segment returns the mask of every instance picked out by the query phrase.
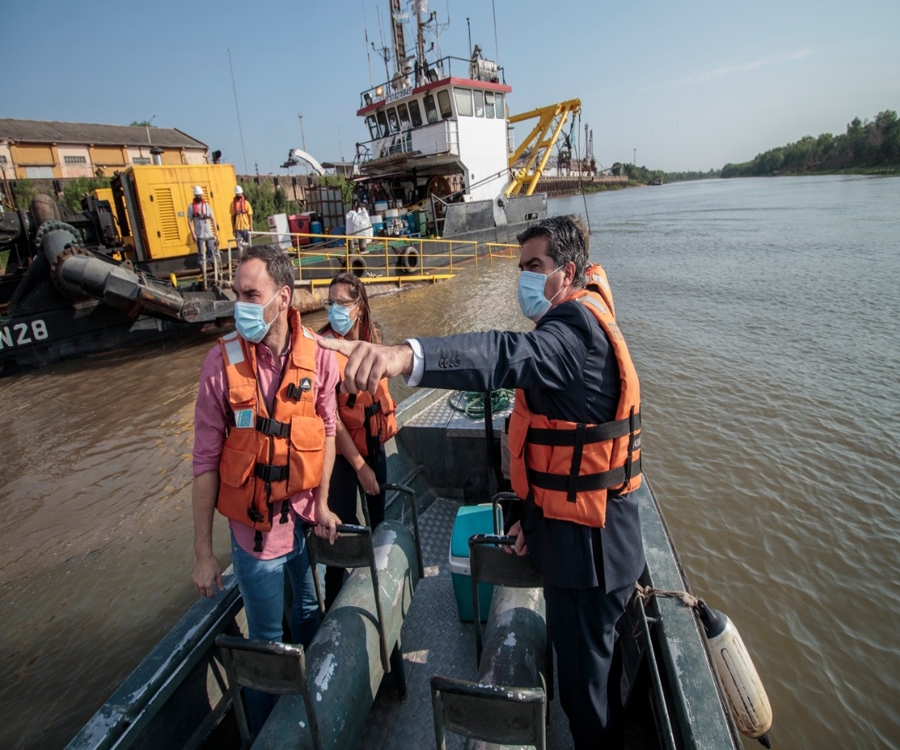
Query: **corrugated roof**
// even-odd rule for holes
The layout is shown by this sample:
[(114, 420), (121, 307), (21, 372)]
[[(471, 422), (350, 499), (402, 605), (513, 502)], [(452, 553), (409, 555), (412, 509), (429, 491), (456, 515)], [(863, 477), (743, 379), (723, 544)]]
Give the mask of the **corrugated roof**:
[[(148, 146), (147, 130), (146, 126), (125, 126), (11, 119), (0, 118), (0, 138), (20, 142), (105, 145), (116, 146)], [(208, 149), (207, 145), (176, 129), (150, 127), (150, 134), (152, 145), (168, 148), (177, 148)]]

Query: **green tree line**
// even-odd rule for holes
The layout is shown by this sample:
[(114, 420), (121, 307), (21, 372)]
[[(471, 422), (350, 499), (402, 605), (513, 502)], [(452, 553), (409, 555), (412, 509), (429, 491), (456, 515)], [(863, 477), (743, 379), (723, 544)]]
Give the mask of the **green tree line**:
[(896, 111), (886, 110), (877, 114), (873, 121), (861, 121), (857, 116), (847, 126), (845, 134), (835, 135), (824, 133), (817, 137), (805, 136), (796, 142), (758, 154), (752, 161), (738, 164), (727, 163), (722, 170), (722, 177), (762, 176), (780, 173), (792, 173), (829, 172), (847, 170), (880, 170), (900, 167), (900, 120)]

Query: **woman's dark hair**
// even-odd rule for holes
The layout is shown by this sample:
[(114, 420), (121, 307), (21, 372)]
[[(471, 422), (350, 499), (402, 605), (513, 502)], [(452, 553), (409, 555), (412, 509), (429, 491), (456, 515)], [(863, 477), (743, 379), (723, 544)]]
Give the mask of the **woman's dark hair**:
[(381, 330), (371, 319), (370, 307), (365, 286), (355, 274), (350, 272), (342, 272), (333, 278), (328, 289), (338, 284), (348, 285), (350, 289), (350, 297), (354, 300), (358, 300), (360, 305), (359, 332), (359, 340), (378, 344), (382, 342)]

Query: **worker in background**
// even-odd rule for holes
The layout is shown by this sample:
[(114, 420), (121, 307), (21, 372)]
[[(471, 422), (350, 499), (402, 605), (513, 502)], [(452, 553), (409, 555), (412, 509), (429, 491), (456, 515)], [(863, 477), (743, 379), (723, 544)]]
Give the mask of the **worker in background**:
[(565, 216), (542, 219), (517, 236), (521, 244), (517, 298), (523, 314), (537, 324), (530, 332), (493, 331), (414, 339), (395, 347), (323, 338), (318, 343), (349, 358), (343, 369), (342, 390), (373, 392), (383, 378), (404, 375), (409, 385), (485, 392), (499, 388), (518, 387), (509, 426), (512, 483), (519, 519), (508, 518), (517, 555), (529, 554), (542, 575), (548, 627), (557, 658), (560, 701), (569, 721), (575, 750), (614, 746), (607, 692), (617, 623), (645, 563), (635, 490), (640, 484), (640, 401), (637, 375), (615, 318), (605, 274), (588, 260), (587, 239), (574, 218)]
[(252, 220), (253, 212), (251, 204), (245, 198), (242, 187), (239, 184), (234, 191), (234, 199), (231, 205), (230, 210), (234, 235), (237, 242), (238, 252), (242, 252), (250, 243), (250, 232), (252, 228)]
[(345, 230), (347, 235), (353, 237), (350, 241), (350, 248), (352, 251), (355, 245), (359, 253), (365, 252), (367, 245), (367, 239), (372, 236), (372, 227), (369, 215), (367, 209), (357, 200), (355, 200), (351, 209), (347, 213), (345, 219)]
[(202, 187), (198, 185), (193, 188), (193, 202), (189, 205), (187, 213), (191, 234), (198, 247), (198, 267), (203, 268), (204, 248), (207, 262), (214, 264), (216, 260), (218, 245), (217, 236), (218, 228), (210, 204), (204, 199)]

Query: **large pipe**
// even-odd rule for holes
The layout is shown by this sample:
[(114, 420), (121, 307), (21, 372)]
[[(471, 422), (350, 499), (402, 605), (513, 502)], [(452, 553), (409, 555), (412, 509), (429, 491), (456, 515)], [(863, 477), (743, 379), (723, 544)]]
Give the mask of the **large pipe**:
[[(385, 674), (381, 661), (379, 634), (376, 624), (376, 610), (371, 575), (368, 568), (356, 568), (347, 580), (306, 652), (307, 679), (315, 706), (321, 750), (339, 750), (357, 745), (376, 694)], [(415, 538), (402, 524), (387, 519), (374, 532), (376, 567), (387, 643), (399, 651), (401, 626), (409, 608), (418, 578)], [(306, 711), (302, 696), (281, 696), (253, 746), (255, 750), (313, 750)], [(392, 670), (401, 666), (402, 659), (394, 658)]]
[(185, 299), (174, 289), (149, 285), (137, 274), (124, 266), (101, 259), (86, 252), (82, 254), (64, 254), (70, 248), (79, 246), (74, 228), (62, 222), (49, 222), (40, 231), (39, 237), (42, 251), (52, 267), (56, 265), (56, 280), (66, 292), (79, 297), (93, 297), (117, 308), (133, 314), (144, 313), (181, 320)]

